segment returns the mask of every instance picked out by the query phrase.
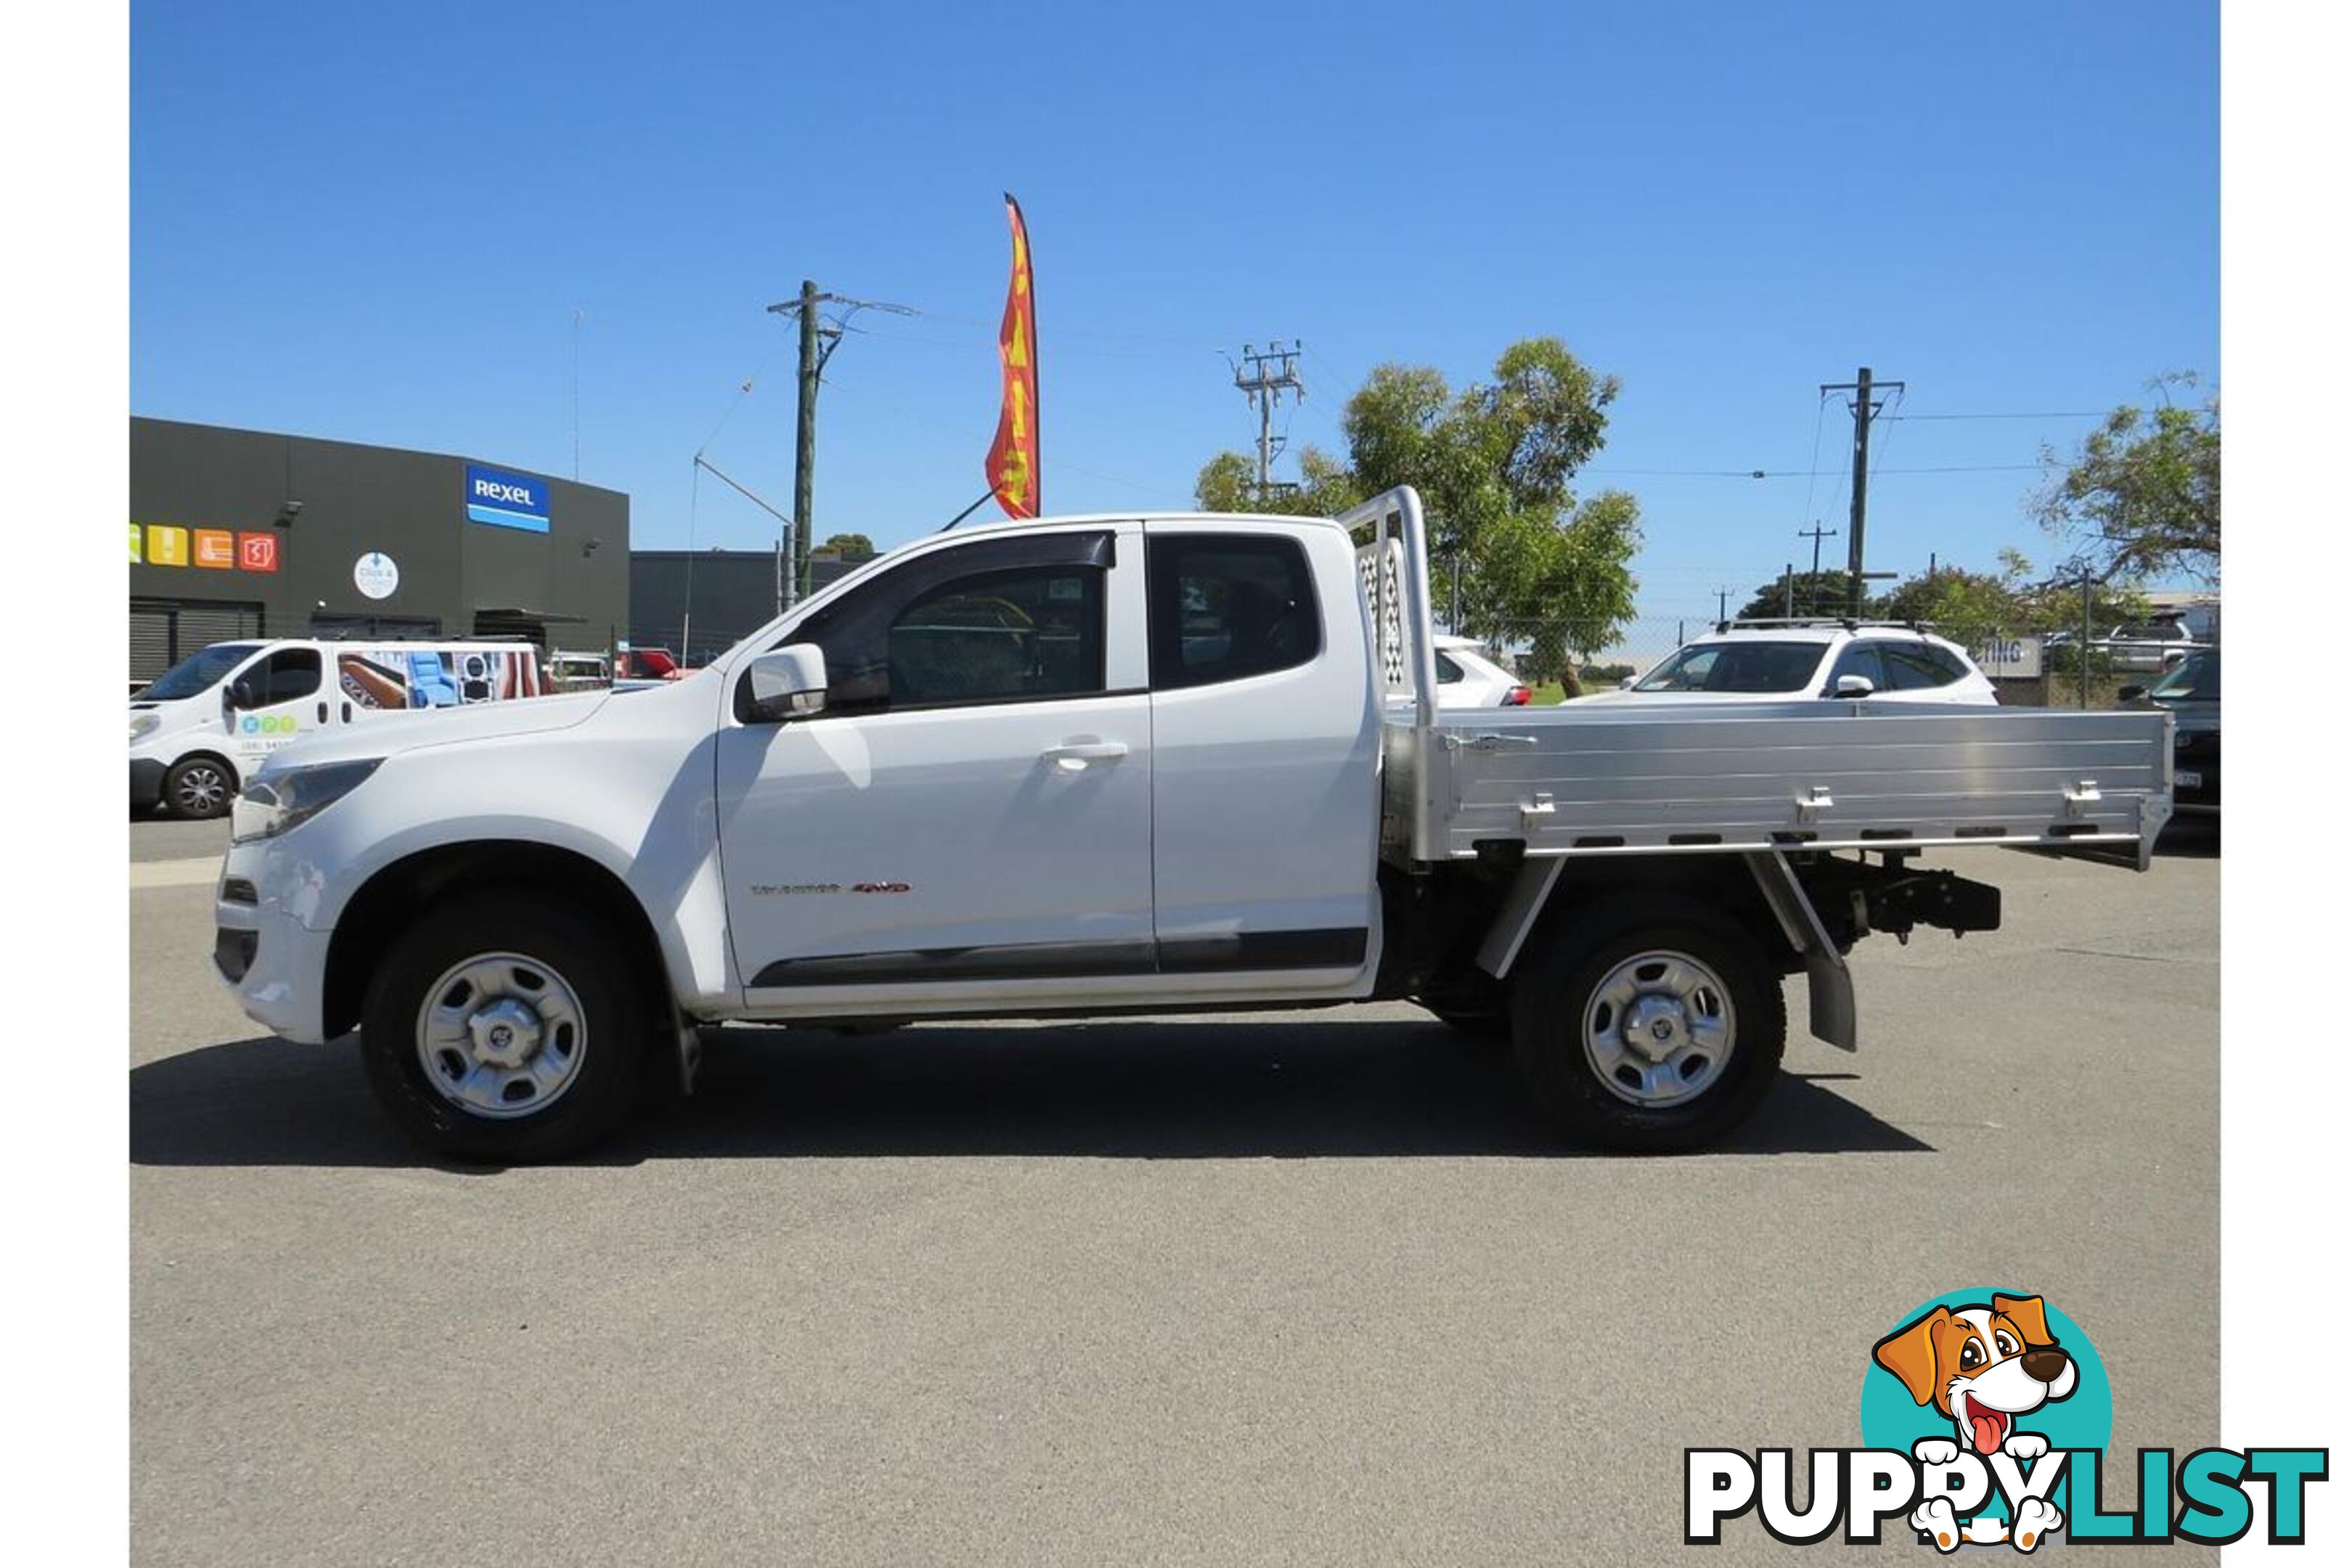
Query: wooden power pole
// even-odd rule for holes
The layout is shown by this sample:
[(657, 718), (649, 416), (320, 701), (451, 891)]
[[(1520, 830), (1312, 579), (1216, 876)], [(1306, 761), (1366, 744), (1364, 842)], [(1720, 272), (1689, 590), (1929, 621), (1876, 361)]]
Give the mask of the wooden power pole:
[(1864, 534), (1870, 427), (1884, 405), (1874, 398), (1874, 391), (1905, 391), (1904, 382), (1874, 382), (1870, 367), (1859, 367), (1855, 384), (1823, 384), (1821, 389), (1824, 395), (1833, 392), (1853, 392), (1854, 437), (1853, 445), (1848, 572), (1850, 587), (1849, 615), (1858, 619), (1863, 610), (1864, 574)]

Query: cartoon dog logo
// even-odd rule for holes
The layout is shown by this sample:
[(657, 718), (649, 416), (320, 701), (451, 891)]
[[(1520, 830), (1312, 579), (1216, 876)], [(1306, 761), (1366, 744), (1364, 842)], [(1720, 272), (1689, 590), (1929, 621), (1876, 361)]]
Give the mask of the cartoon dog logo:
[[(1926, 1464), (1950, 1464), (1965, 1448), (1983, 1458), (2000, 1453), (2021, 1462), (2038, 1459), (2049, 1450), (2047, 1437), (2018, 1429), (2017, 1419), (2074, 1392), (2077, 1366), (2049, 1331), (2042, 1298), (1994, 1295), (1987, 1304), (1937, 1308), (1879, 1342), (1873, 1352), (1877, 1363), (1900, 1379), (1916, 1405), (1931, 1405), (1953, 1421), (1956, 1441), (1930, 1436), (1914, 1445), (1914, 1458)], [(1979, 1543), (2008, 1542), (2027, 1552), (2064, 1522), (2062, 1511), (2042, 1498), (2020, 1503), (2014, 1521), (1979, 1516), (1962, 1529), (1948, 1499), (1924, 1501), (1909, 1520), (1943, 1552), (1954, 1551), (1963, 1539)]]

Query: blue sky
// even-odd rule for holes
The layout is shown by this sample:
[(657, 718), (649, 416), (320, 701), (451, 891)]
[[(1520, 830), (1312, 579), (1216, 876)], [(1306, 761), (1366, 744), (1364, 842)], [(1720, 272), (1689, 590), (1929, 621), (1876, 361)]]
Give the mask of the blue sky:
[[(573, 472), (576, 336), (581, 478), (629, 492), (639, 546), (765, 544), (768, 520), (689, 468), (712, 428), (711, 460), (779, 503), (792, 493), (790, 329), (764, 310), (800, 283), (919, 308), (919, 318), (863, 317), (827, 372), (815, 526), (895, 542), (937, 526), (976, 497), (997, 413), (994, 333), (1008, 260), (1000, 191), (1022, 197), (1036, 247), (1045, 504), (1054, 511), (1183, 507), (1202, 461), (1255, 437), (1221, 350), (1303, 336), (1310, 400), (1286, 420), (1292, 443), (1336, 447), (1339, 407), (1372, 363), (1396, 359), (1475, 379), (1512, 339), (1549, 332), (1623, 383), (1606, 447), (1579, 484), (1632, 489), (1643, 501), (1643, 613), (1696, 616), (1808, 556), (1801, 527), (1845, 527), (1845, 416), (1815, 390), (1864, 364), (1909, 384), (1898, 415), (2069, 413), (2135, 399), (2157, 372), (2219, 366), (2218, 20), (2210, 4), (1396, 6), (678, 6), (658, 11), (529, 5), (189, 7), (141, 0), (131, 27), (131, 409), (142, 414), (441, 450), (562, 476)], [(2003, 543), (2053, 556), (2021, 508), (2042, 443), (2071, 444), (2089, 419), (1897, 419), (1877, 427), (1869, 567), (1987, 566)], [(1689, 470), (1808, 470), (1822, 478), (1724, 479)]]

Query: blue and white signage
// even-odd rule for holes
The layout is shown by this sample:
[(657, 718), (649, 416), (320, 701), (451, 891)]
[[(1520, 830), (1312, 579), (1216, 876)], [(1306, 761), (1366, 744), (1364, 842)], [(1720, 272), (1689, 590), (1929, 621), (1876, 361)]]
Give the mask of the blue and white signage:
[(1988, 678), (2035, 678), (2042, 674), (2042, 638), (2038, 635), (1997, 637), (1983, 639), (1970, 651), (1979, 668)]
[(543, 479), (468, 464), (466, 470), (467, 516), (474, 522), (541, 533), (550, 532), (551, 485)]

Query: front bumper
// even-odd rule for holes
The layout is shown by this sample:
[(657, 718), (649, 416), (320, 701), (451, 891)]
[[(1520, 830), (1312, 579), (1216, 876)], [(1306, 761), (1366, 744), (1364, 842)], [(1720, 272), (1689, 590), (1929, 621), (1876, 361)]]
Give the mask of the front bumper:
[(331, 929), (313, 930), (301, 919), (301, 910), (315, 903), (316, 886), (299, 860), (266, 840), (231, 847), (216, 891), (214, 966), (247, 1016), (279, 1037), (303, 1044), (323, 1044), (323, 993)]
[(136, 806), (151, 807), (160, 803), (166, 767), (159, 759), (133, 757), (130, 762), (130, 805)]

